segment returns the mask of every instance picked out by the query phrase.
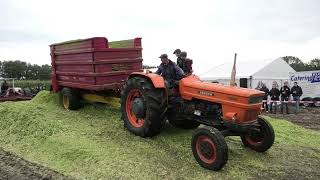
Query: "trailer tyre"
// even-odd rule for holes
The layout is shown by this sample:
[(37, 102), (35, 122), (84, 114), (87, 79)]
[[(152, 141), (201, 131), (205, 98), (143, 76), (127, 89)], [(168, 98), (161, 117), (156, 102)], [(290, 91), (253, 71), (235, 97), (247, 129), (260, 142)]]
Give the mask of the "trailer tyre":
[(61, 92), (61, 98), (62, 104), (65, 109), (72, 110), (76, 110), (80, 108), (81, 108), (82, 104), (81, 103), (81, 99), (79, 93), (77, 91), (70, 88), (63, 88)]
[(204, 127), (202, 128), (198, 128), (194, 133), (192, 139), (192, 151), (195, 158), (198, 163), (203, 167), (212, 170), (217, 171), (221, 169), (226, 163), (228, 159), (228, 147), (225, 140), (223, 135), (220, 132), (220, 131), (214, 128), (210, 127)]
[(151, 137), (159, 134), (163, 127), (165, 123), (164, 119), (164, 115), (166, 108), (166, 98), (164, 89), (159, 89), (155, 88), (151, 82), (147, 79), (143, 77), (133, 77), (128, 80), (123, 89), (121, 93), (121, 106), (122, 118), (124, 122), (124, 126), (128, 129), (127, 130), (136, 135), (143, 137)]
[(241, 135), (241, 139), (244, 145), (245, 146), (250, 148), (258, 152), (264, 152), (268, 150), (273, 144), (275, 139), (275, 136), (274, 131), (272, 126), (268, 121), (263, 118), (259, 117), (258, 120), (258, 124), (260, 125), (259, 130), (261, 132), (252, 131), (245, 135)]

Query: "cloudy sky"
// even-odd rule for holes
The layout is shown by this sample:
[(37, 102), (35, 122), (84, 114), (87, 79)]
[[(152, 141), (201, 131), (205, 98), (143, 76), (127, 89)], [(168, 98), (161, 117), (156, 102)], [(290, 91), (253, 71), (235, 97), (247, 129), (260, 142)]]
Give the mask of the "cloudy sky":
[(297, 56), (306, 61), (320, 56), (320, 16), (319, 12), (320, 0), (213, 0), (183, 1), (163, 0), (159, 1), (143, 0), (119, 0), (115, 1), (95, 0), (85, 1), (71, 0), (0, 0), (0, 60), (11, 59), (17, 59), (39, 64), (50, 63), (49, 44), (68, 40), (99, 36), (106, 36), (110, 41), (142, 37), (144, 64), (156, 65), (161, 62), (157, 57), (163, 53), (168, 53), (171, 59), (175, 59), (172, 53), (175, 48), (180, 48), (187, 51), (190, 58), (194, 60), (195, 72), (200, 74), (218, 65), (228, 61), (232, 61), (235, 52), (238, 52), (238, 62), (245, 61), (250, 61), (258, 63), (259, 60), (274, 58), (287, 55)]

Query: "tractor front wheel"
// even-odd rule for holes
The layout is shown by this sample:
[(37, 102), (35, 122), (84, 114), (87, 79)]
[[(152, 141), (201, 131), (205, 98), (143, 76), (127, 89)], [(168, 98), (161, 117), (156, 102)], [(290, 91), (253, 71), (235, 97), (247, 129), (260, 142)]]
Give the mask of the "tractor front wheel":
[(198, 128), (194, 133), (192, 139), (192, 148), (193, 154), (197, 162), (203, 167), (212, 170), (217, 171), (221, 169), (226, 163), (228, 159), (228, 148), (225, 140), (223, 135), (220, 132), (220, 131), (214, 128), (210, 127), (205, 127), (201, 128)]
[(241, 136), (241, 139), (244, 145), (258, 152), (264, 152), (268, 150), (273, 144), (275, 139), (275, 136), (274, 131), (272, 126), (268, 121), (261, 117), (259, 117), (257, 121), (258, 121), (259, 127), (256, 127), (258, 128), (254, 130), (250, 130), (247, 134)]
[(122, 118), (124, 122), (124, 126), (131, 132), (136, 135), (143, 137), (149, 137), (157, 135), (161, 130), (164, 126), (165, 122), (164, 120), (164, 116), (166, 105), (166, 98), (164, 90), (155, 88), (151, 82), (147, 79), (143, 77), (134, 77), (129, 79), (125, 85), (121, 94), (121, 106)]

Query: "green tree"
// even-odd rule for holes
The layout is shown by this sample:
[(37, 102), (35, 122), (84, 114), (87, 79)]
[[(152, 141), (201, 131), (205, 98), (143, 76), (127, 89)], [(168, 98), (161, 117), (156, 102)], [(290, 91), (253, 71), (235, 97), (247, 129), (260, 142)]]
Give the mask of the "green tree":
[(282, 57), (284, 61), (285, 61), (296, 71), (306, 71), (307, 69), (307, 67), (303, 61), (297, 57), (291, 56), (285, 56), (283, 57)]
[(24, 79), (25, 78), (25, 74), (27, 67), (27, 63), (19, 60), (15, 60), (17, 61), (3, 61), (2, 64), (2, 73), (3, 77), (10, 78)]
[(318, 58), (316, 58), (307, 63), (308, 67), (308, 69), (313, 70), (320, 70), (320, 59)]
[(12, 78), (22, 79), (33, 80), (49, 80), (50, 78), (51, 70), (51, 66), (49, 65), (44, 65), (40, 66), (35, 64), (32, 64), (17, 60), (18, 61), (0, 61), (0, 75), (1, 77)]

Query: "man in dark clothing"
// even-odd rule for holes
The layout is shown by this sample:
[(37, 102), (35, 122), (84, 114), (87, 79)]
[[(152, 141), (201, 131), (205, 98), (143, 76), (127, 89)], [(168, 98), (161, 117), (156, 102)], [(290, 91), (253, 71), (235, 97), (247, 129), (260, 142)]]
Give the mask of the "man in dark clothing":
[(296, 107), (295, 112), (297, 113), (299, 110), (300, 98), (303, 93), (303, 92), (300, 86), (298, 86), (297, 82), (294, 82), (294, 85), (291, 89), (291, 93), (294, 101), (296, 101)]
[(288, 102), (290, 94), (291, 94), (290, 89), (288, 85), (288, 82), (286, 81), (285, 80), (284, 84), (283, 88), (282, 86), (280, 90), (281, 98), (281, 113), (284, 113), (283, 108), (284, 105), (286, 108), (286, 113), (289, 114), (288, 106)]
[(263, 99), (264, 101), (262, 105), (262, 109), (263, 107), (265, 111), (268, 112), (268, 106), (267, 101), (269, 94), (269, 90), (264, 83), (263, 85), (262, 83), (262, 87), (259, 89), (258, 90), (265, 92), (265, 95)]
[(193, 61), (191, 59), (187, 58), (187, 52), (184, 51), (180, 53), (180, 56), (179, 54), (180, 59), (179, 63), (176, 64), (183, 70), (186, 75), (188, 75), (192, 74), (193, 71), (192, 68)]
[(178, 81), (184, 77), (185, 75), (181, 68), (178, 67), (177, 64), (176, 64), (169, 59), (168, 58), (167, 54), (163, 54), (158, 58), (160, 58), (162, 62), (155, 73), (160, 75), (169, 83), (170, 87), (171, 88), (176, 86)]
[[(275, 81), (272, 86), (272, 88), (269, 93), (270, 97), (271, 97), (270, 108), (270, 112), (272, 113), (276, 113), (277, 109), (277, 102), (273, 102), (275, 101), (279, 101), (280, 92), (278, 88), (277, 89), (277, 84)], [(273, 110), (273, 104), (275, 104), (274, 112)]]
[(181, 51), (180, 49), (176, 49), (173, 53), (174, 54), (178, 57), (180, 56), (178, 55), (182, 52)]
[(181, 50), (179, 49), (177, 49), (172, 53), (175, 54), (177, 58), (177, 62), (175, 63), (178, 65), (181, 63), (182, 59), (180, 57)]
[(1, 86), (1, 89), (0, 94), (5, 93), (9, 87), (8, 83), (7, 83), (5, 79)]

